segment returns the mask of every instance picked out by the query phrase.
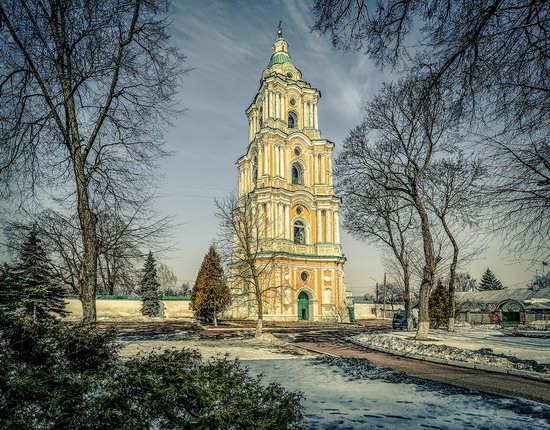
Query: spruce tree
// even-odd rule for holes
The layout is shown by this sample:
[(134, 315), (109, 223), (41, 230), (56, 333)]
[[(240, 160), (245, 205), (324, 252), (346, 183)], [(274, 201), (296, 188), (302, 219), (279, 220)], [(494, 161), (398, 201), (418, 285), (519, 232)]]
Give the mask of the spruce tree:
[(60, 284), (54, 278), (51, 271), (51, 264), (37, 232), (35, 228), (32, 228), (21, 248), (19, 255), (19, 259), (13, 270), (12, 282), (17, 284), (16, 290), (20, 293), (19, 307), (23, 314), (31, 316), (36, 320), (47, 319), (51, 318), (52, 314), (56, 314), (63, 316), (67, 314), (65, 310), (65, 303), (63, 299), (64, 291)]
[(432, 293), (429, 299), (429, 312), (431, 324), (433, 328), (437, 328), (442, 325), (444, 325), (448, 322), (449, 314), (449, 306), (450, 296), (447, 287), (439, 280), (434, 291)]
[(21, 284), (14, 272), (14, 268), (5, 263), (0, 268), (0, 312), (7, 313), (12, 313), (17, 310), (22, 297), (21, 288)]
[(152, 317), (157, 317), (161, 316), (161, 306), (159, 290), (160, 284), (158, 280), (155, 260), (151, 252), (149, 252), (144, 265), (143, 274), (140, 283), (139, 293), (142, 298), (142, 305), (141, 309), (142, 315)]
[(225, 279), (220, 257), (212, 245), (202, 262), (191, 296), (191, 302), (192, 308), (197, 318), (204, 320), (213, 321), (215, 326), (217, 326), (218, 317), (222, 311), (226, 309), (231, 300), (231, 295)]
[(487, 268), (482, 277), (479, 286), (479, 290), (499, 290), (504, 288), (501, 282), (500, 282), (489, 268)]

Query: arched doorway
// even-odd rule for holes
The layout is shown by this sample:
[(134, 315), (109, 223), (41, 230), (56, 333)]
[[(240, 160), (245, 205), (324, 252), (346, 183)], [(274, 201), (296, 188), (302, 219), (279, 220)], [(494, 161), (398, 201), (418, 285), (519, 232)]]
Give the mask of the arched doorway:
[(519, 301), (512, 299), (507, 299), (500, 302), (496, 307), (495, 312), (500, 312), (502, 319), (503, 323), (514, 324), (525, 324), (525, 306)]
[(309, 298), (308, 294), (304, 291), (303, 291), (299, 293), (298, 298), (298, 320), (309, 320), (310, 317), (309, 312)]

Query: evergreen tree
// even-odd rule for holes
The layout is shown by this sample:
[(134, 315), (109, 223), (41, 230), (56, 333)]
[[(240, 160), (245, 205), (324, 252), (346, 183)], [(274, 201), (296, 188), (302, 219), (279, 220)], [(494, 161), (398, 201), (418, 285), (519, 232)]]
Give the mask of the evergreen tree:
[(34, 320), (51, 318), (51, 314), (66, 315), (63, 288), (54, 278), (51, 271), (51, 264), (43, 247), (37, 231), (32, 228), (21, 248), (19, 255), (19, 260), (15, 266), (11, 275), (8, 274), (8, 282), (15, 282), (18, 286), (10, 287), (13, 294), (20, 294), (20, 299), (18, 304), (23, 314), (32, 316)]
[(500, 282), (489, 268), (487, 268), (482, 277), (479, 286), (479, 290), (499, 290), (504, 288), (501, 282)]
[(228, 306), (231, 300), (231, 295), (225, 279), (220, 257), (212, 245), (202, 262), (191, 296), (191, 302), (192, 308), (197, 318), (201, 319), (212, 320), (216, 327), (219, 314)]
[(21, 291), (21, 284), (18, 280), (14, 272), (14, 268), (5, 263), (0, 268), (0, 312), (9, 313), (16, 311), (22, 296)]
[(142, 306), (141, 311), (144, 316), (157, 317), (161, 315), (161, 306), (159, 290), (160, 284), (158, 280), (155, 260), (151, 252), (149, 252), (144, 265), (143, 274), (140, 283), (139, 293), (142, 297)]
[(450, 296), (448, 290), (439, 279), (435, 289), (432, 293), (429, 299), (429, 311), (431, 324), (433, 328), (437, 328), (442, 325), (444, 325), (448, 322), (449, 314), (449, 304)]

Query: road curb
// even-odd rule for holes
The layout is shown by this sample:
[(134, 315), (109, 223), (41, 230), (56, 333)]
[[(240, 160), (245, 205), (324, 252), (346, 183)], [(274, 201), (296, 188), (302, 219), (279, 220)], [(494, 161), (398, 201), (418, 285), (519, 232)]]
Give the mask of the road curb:
[(381, 352), (393, 355), (422, 361), (448, 365), (464, 368), (473, 369), (496, 373), (512, 375), (534, 380), (550, 383), (550, 375), (546, 376), (535, 372), (528, 371), (510, 368), (503, 368), (480, 363), (472, 363), (435, 357), (429, 357), (412, 353), (408, 353), (377, 347), (368, 347), (352, 340), (348, 340), (352, 343), (363, 348)]

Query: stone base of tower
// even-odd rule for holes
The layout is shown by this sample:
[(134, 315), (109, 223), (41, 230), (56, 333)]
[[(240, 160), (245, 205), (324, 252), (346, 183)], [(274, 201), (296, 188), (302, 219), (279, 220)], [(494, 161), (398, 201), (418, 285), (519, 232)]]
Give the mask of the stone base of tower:
[[(331, 321), (344, 322), (349, 320), (345, 289), (343, 266), (344, 259), (340, 257), (325, 258), (314, 256), (310, 257), (294, 256), (260, 259), (257, 266), (269, 268), (264, 270), (262, 292), (264, 312), (264, 320), (279, 321)], [(234, 299), (230, 312), (232, 318), (239, 319), (257, 319), (255, 296), (244, 283), (233, 288)]]

